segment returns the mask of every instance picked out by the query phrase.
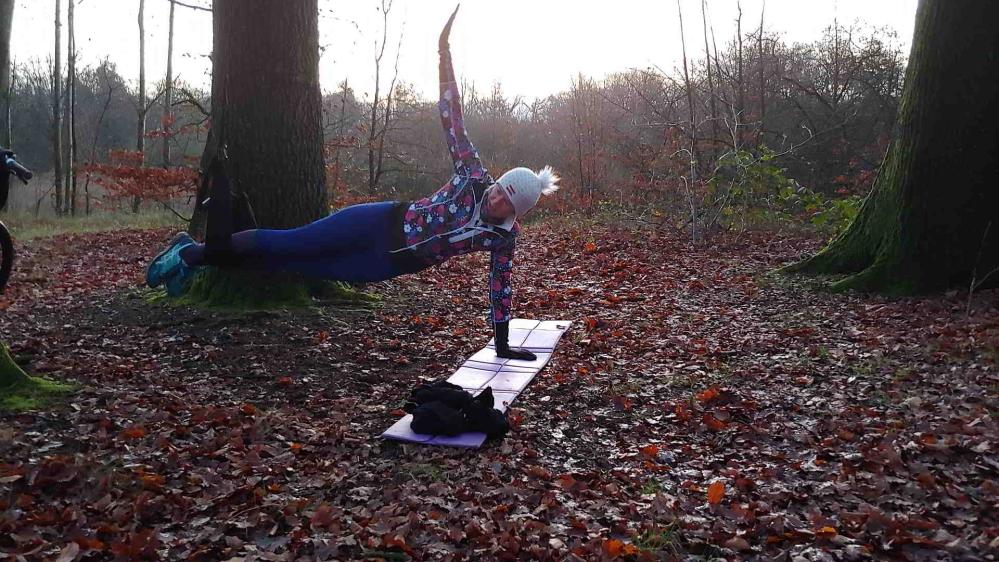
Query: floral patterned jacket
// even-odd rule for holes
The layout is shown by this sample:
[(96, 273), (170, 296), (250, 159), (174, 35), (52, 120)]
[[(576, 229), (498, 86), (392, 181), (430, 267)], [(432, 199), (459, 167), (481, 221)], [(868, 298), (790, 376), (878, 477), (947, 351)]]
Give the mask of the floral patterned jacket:
[(483, 166), (476, 150), (468, 138), (464, 127), (460, 97), (455, 79), (449, 49), (440, 50), (440, 100), (438, 105), (450, 155), (453, 161), (455, 173), (450, 181), (429, 197), (412, 202), (403, 216), (404, 249), (412, 250), (426, 265), (437, 265), (455, 256), (477, 251), (489, 251), (491, 255), (489, 286), (492, 322), (502, 322), (510, 320), (512, 295), (511, 282), (515, 241), (521, 227), (513, 221), (508, 230), (482, 221), (480, 217), (485, 191), (494, 181)]

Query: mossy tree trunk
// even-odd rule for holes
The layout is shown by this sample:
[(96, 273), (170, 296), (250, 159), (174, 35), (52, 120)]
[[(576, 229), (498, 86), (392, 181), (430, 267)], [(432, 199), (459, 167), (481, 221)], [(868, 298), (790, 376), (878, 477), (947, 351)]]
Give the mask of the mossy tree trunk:
[(0, 412), (35, 410), (46, 407), (74, 390), (73, 385), (27, 375), (16, 363), (11, 356), (9, 350), (4, 344), (0, 343)]
[(11, 74), (10, 63), (10, 51), (9, 46), (13, 20), (14, 0), (0, 0), (0, 94), (5, 102), (0, 108), (0, 121), (2, 125), (0, 129), (0, 140), (5, 148), (9, 148), (11, 142), (10, 135), (9, 116), (7, 110), (10, 104), (10, 78)]
[[(228, 158), (227, 171), (236, 191), (245, 195), (252, 207), (257, 224), (263, 228), (287, 229), (311, 222), (328, 214), (321, 114), (322, 110), (319, 80), (318, 0), (275, 1), (271, 0), (213, 0), (214, 29), (211, 110), (212, 127), (201, 162), (206, 179), (218, 150), (225, 146)], [(187, 291), (188, 299), (202, 304), (245, 307), (270, 307), (307, 301), (309, 285), (297, 277), (279, 274), (266, 275), (256, 271), (222, 268), (205, 273)], [(200, 203), (208, 193), (207, 181), (199, 188), (199, 201), (190, 225), (192, 232), (203, 233), (208, 213)]]
[(921, 0), (917, 11), (915, 29), (898, 119), (896, 134), (873, 189), (853, 224), (818, 254), (784, 271), (814, 274), (847, 274), (833, 288), (900, 294), (933, 292), (956, 286), (999, 286), (999, 137), (999, 37), (994, 24), (999, 21), (999, 3), (970, 0)]
[(321, 94), (319, 82), (318, 0), (297, 0), (293, 2), (276, 2), (272, 0), (215, 0), (213, 4), (214, 31), (212, 104), (213, 132), (219, 142), (227, 146), (232, 178), (251, 203), (260, 226), (270, 228), (290, 228), (302, 225), (328, 214), (321, 120)]
[(0, 342), (0, 390), (29, 382), (30, 378), (16, 363), (11, 356), (6, 345)]
[[(9, 48), (14, 4), (13, 0), (0, 0), (0, 95), (6, 96), (8, 92), (8, 80), (10, 73), (10, 53)], [(0, 341), (0, 388), (10, 386), (27, 381), (28, 377), (12, 359), (5, 344)], [(4, 130), (7, 130), (6, 122), (4, 122)], [(5, 177), (4, 182), (9, 178)]]

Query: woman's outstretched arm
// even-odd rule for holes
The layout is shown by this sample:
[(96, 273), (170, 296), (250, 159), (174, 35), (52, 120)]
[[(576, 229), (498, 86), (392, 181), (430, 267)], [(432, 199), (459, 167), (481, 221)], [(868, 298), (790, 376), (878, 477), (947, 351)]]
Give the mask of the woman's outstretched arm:
[(495, 342), (497, 357), (532, 361), (536, 360), (536, 355), (527, 350), (510, 348), (509, 343), (509, 324), (512, 317), (512, 293), (511, 282), (515, 244), (513, 238), (509, 242), (491, 251), (491, 268), (489, 278), (490, 289), (491, 319), (495, 332)]
[(489, 289), (491, 320), (494, 323), (508, 322), (511, 318), (512, 300), (512, 279), (513, 261), (515, 249), (515, 241), (511, 240), (505, 244), (491, 251), (489, 281)]
[(464, 126), (460, 96), (453, 69), (449, 46), (449, 36), (451, 27), (457, 12), (457, 7), (440, 35), (439, 46), (440, 61), (439, 65), (440, 89), (439, 111), (450, 155), (454, 164), (456, 174), (467, 177), (482, 177), (485, 172), (476, 150), (468, 137)]

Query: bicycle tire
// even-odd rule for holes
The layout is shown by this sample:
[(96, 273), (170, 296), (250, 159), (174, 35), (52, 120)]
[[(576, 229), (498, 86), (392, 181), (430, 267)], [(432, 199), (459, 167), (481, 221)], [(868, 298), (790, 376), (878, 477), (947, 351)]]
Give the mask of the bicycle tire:
[(0, 293), (3, 293), (8, 284), (14, 261), (14, 252), (13, 241), (10, 232), (4, 224), (0, 221)]

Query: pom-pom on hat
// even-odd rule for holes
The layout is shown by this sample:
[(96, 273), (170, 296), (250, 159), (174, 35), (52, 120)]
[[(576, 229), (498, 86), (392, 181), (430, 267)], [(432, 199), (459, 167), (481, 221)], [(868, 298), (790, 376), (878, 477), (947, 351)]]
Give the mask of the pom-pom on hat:
[(517, 216), (522, 216), (535, 206), (542, 195), (550, 195), (559, 189), (557, 184), (560, 178), (555, 174), (551, 166), (547, 166), (537, 173), (525, 167), (518, 167), (507, 171), (496, 181), (512, 203)]

